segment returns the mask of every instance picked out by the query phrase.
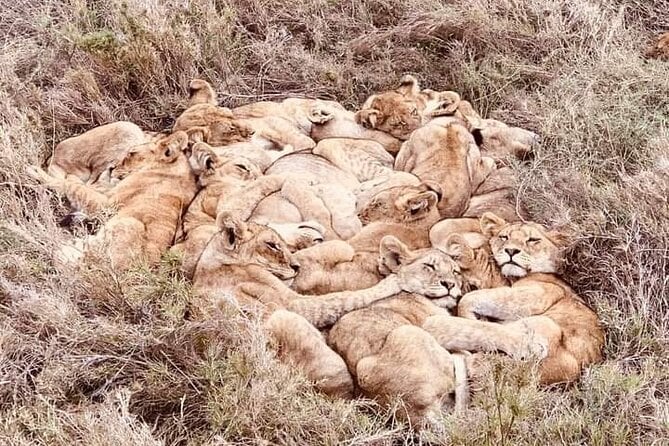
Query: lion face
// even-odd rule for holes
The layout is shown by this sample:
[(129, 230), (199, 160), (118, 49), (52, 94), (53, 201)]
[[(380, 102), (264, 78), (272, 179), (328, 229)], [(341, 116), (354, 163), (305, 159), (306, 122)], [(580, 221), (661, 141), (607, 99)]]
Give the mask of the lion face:
[(179, 131), (157, 141), (133, 147), (118, 164), (112, 167), (110, 173), (110, 179), (119, 181), (126, 177), (131, 173), (140, 170), (173, 163), (179, 158), (183, 156), (183, 151), (186, 147), (188, 143), (188, 137), (185, 132)]
[(422, 124), (421, 115), (417, 102), (414, 98), (403, 95), (396, 92), (387, 92), (381, 94), (375, 95), (370, 98), (363, 109), (356, 113), (356, 121), (367, 128), (382, 131), (402, 140), (408, 139), (411, 133)]
[(259, 168), (247, 158), (236, 156), (229, 157), (217, 155), (213, 149), (207, 144), (202, 142), (198, 142), (193, 146), (189, 161), (192, 171), (198, 176), (198, 180), (201, 186), (205, 186), (219, 181), (226, 177), (230, 178), (234, 178), (245, 181), (250, 181), (259, 178), (262, 174)]
[(433, 217), (434, 221), (438, 221), (439, 215), (437, 205), (441, 197), (441, 189), (437, 184), (429, 183), (422, 183), (415, 186), (398, 186), (383, 190), (377, 194), (358, 211), (358, 215), (363, 225), (376, 221), (403, 223), (408, 223)]
[(463, 282), (460, 268), (456, 262), (444, 252), (437, 249), (426, 249), (411, 251), (403, 243), (393, 236), (385, 236), (380, 243), (379, 272), (384, 273), (394, 273), (398, 276), (403, 290), (407, 292), (419, 294), (429, 298), (437, 305), (447, 308), (454, 308), (462, 295)]
[(217, 146), (222, 146), (240, 142), (248, 141), (254, 133), (252, 127), (242, 120), (236, 119), (220, 119), (208, 126), (209, 133), (207, 136), (207, 141), (210, 145)]
[(233, 216), (222, 214), (216, 219), (220, 232), (215, 235), (207, 249), (208, 253), (204, 253), (200, 261), (218, 262), (226, 264), (247, 265), (257, 265), (282, 280), (295, 278), (300, 265), (293, 261), (287, 245), (277, 232), (267, 226), (254, 223), (237, 221)]
[(484, 234), (490, 237), (490, 245), (494, 259), (501, 269), (503, 275), (509, 277), (523, 277), (530, 273), (556, 273), (559, 265), (562, 260), (562, 253), (560, 247), (562, 243), (562, 236), (554, 232), (550, 232), (541, 225), (533, 223), (507, 223), (502, 219), (491, 213), (485, 213), (481, 219), (481, 227)]

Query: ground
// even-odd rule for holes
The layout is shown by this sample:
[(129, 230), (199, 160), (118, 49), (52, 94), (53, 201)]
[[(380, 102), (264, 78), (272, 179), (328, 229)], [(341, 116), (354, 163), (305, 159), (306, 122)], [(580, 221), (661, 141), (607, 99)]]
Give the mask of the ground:
[[(492, 445), (553, 444), (631, 445), (669, 444), (669, 63), (642, 58), (645, 50), (657, 33), (669, 29), (669, 1), (607, 0), (363, 0), (337, 1), (111, 0), (13, 0), (0, 7), (0, 317), (0, 444), (96, 445), (119, 444), (391, 444), (412, 443)], [(24, 165), (46, 162), (56, 142), (99, 124), (126, 118), (154, 131), (168, 128), (183, 108), (189, 79), (200, 76), (213, 82), (225, 106), (298, 95), (338, 100), (353, 109), (370, 93), (390, 87), (405, 73), (415, 74), (426, 88), (456, 90), (486, 115), (538, 132), (544, 138), (533, 161), (517, 165), (520, 197), (535, 220), (567, 231), (572, 241), (565, 277), (599, 314), (607, 330), (604, 363), (589, 368), (574, 386), (536, 389), (533, 365), (495, 360), (468, 413), (444, 416), (444, 429), (413, 434), (371, 401), (339, 402), (314, 393), (300, 377), (277, 362), (255, 325), (236, 316), (206, 323), (183, 322), (190, 298), (189, 285), (178, 272), (174, 259), (166, 257), (159, 271), (137, 270), (118, 276), (102, 261), (77, 274), (59, 269), (50, 259), (54, 246), (72, 236), (56, 222), (68, 208), (59, 197), (42, 189), (24, 175)]]

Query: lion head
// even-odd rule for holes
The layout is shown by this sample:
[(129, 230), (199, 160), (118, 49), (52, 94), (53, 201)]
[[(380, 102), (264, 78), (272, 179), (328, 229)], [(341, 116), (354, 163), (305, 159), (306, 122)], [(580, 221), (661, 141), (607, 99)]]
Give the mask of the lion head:
[(144, 144), (131, 148), (120, 162), (110, 168), (110, 177), (112, 181), (120, 181), (131, 173), (136, 171), (155, 168), (175, 163), (180, 158), (186, 159), (183, 151), (188, 143), (188, 138), (185, 132), (178, 131), (170, 135), (162, 138), (154, 142)]
[(256, 165), (247, 158), (239, 156), (219, 156), (207, 143), (199, 142), (193, 145), (189, 161), (192, 171), (198, 176), (198, 180), (201, 186), (205, 186), (217, 182), (226, 177), (247, 181), (256, 179), (263, 174)]
[(267, 226), (249, 222), (240, 221), (233, 216), (225, 213), (218, 214), (216, 223), (219, 230), (211, 239), (201, 256), (198, 266), (213, 269), (220, 265), (239, 265), (244, 266), (253, 265), (258, 266), (282, 280), (291, 279), (295, 277), (299, 268), (298, 264), (292, 260), (290, 252), (286, 243), (277, 232)]
[(190, 107), (182, 113), (176, 121), (174, 127), (174, 131), (180, 130), (187, 131), (190, 142), (196, 142), (203, 141), (208, 143), (213, 146), (222, 146), (238, 142), (248, 141), (254, 133), (254, 130), (246, 121), (236, 118), (230, 109), (213, 105), (210, 103), (199, 103)]
[(407, 75), (402, 78), (398, 87), (394, 90), (370, 96), (365, 102), (360, 110), (355, 115), (356, 122), (367, 128), (382, 131), (402, 140), (406, 140), (415, 129), (422, 125), (422, 112), (425, 106), (425, 98), (421, 93), (419, 85), (415, 77)]
[(478, 146), (488, 154), (496, 158), (503, 158), (510, 155), (520, 159), (525, 159), (533, 153), (534, 147), (539, 143), (540, 138), (536, 133), (517, 127), (511, 127), (499, 121), (488, 119), (478, 121), (478, 124), (471, 131)]
[(435, 222), (439, 219), (439, 212), (437, 205), (442, 196), (441, 186), (432, 182), (424, 182), (414, 186), (409, 185), (393, 187), (380, 191), (358, 211), (358, 215), (363, 225), (376, 221), (407, 223), (430, 218)]
[(285, 241), (291, 252), (295, 252), (299, 250), (307, 248), (323, 242), (324, 238), (325, 229), (322, 225), (315, 221), (306, 221), (299, 223), (268, 223), (268, 226), (275, 230)]
[(487, 238), (483, 235), (477, 233), (469, 232), (467, 233), (457, 233), (451, 234), (440, 248), (444, 250), (460, 267), (465, 286), (464, 287), (467, 292), (479, 289), (493, 288), (501, 285), (505, 281), (500, 276), (500, 272), (494, 264)]
[(419, 294), (431, 299), (436, 305), (447, 308), (452, 308), (456, 306), (459, 299), (462, 295), (462, 288), (463, 284), (460, 269), (456, 262), (445, 253), (437, 249), (423, 249), (412, 251), (396, 237), (387, 234), (380, 242), (379, 271), (386, 275), (392, 273), (397, 275), (402, 285), (402, 289), (407, 292)]
[(509, 277), (523, 277), (530, 273), (556, 273), (563, 259), (563, 252), (561, 248), (565, 243), (565, 237), (556, 231), (550, 231), (537, 223), (509, 223), (492, 213), (488, 212), (481, 217), (480, 223), (483, 234), (489, 237), (489, 241), (493, 256), (496, 262), (500, 267), (503, 275)]

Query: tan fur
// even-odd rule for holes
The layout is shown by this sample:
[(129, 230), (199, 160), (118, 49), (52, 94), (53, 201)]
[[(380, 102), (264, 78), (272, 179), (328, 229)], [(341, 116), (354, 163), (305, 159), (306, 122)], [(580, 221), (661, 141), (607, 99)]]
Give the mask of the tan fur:
[[(493, 256), (505, 276), (517, 279), (511, 286), (475, 291), (464, 296), (458, 306), (459, 319), (436, 316), (427, 320), (423, 327), (435, 336), (445, 349), (502, 351), (515, 357), (538, 356), (540, 360), (540, 376), (543, 383), (572, 381), (578, 378), (583, 367), (600, 360), (604, 334), (596, 315), (569, 286), (556, 276), (557, 266), (561, 260), (560, 248), (560, 234), (548, 231), (538, 224), (508, 223), (493, 214), (486, 214), (481, 220), (481, 226), (485, 235), (489, 236)], [(496, 320), (501, 323), (476, 320), (480, 317)]]
[[(217, 155), (213, 149), (204, 143), (196, 143), (193, 148), (190, 159), (191, 167), (199, 176), (199, 181), (202, 188), (188, 209), (184, 219), (185, 240), (173, 249), (182, 254), (182, 268), (188, 275), (192, 275), (196, 263), (206, 244), (217, 230), (215, 223), (216, 216), (221, 212), (232, 214), (243, 221), (248, 220), (259, 203), (268, 196), (281, 190), (285, 182), (285, 178), (274, 175), (263, 176), (253, 165), (243, 158), (226, 158)], [(316, 222), (307, 221), (290, 224), (277, 224), (272, 226), (288, 244), (291, 251), (302, 249), (323, 241), (324, 228)]]
[(313, 150), (312, 153), (320, 156), (326, 159), (335, 166), (354, 175), (358, 181), (362, 182), (383, 176), (387, 176), (391, 174), (394, 160), (390, 154), (379, 144), (373, 141), (367, 140), (359, 140), (347, 138), (331, 138), (319, 142)]
[(344, 109), (341, 105), (333, 101), (326, 101), (315, 99), (289, 98), (279, 102), (258, 102), (238, 107), (233, 110), (234, 115), (244, 119), (253, 118), (264, 118), (276, 116), (280, 117), (289, 121), (297, 128), (307, 136), (310, 136), (312, 129), (315, 125), (324, 124), (333, 118), (333, 111)]
[[(411, 249), (426, 248), (430, 246), (428, 235), (429, 228), (439, 218), (435, 208), (436, 203), (434, 190), (426, 193), (427, 185), (397, 190), (397, 203), (387, 204), (384, 211), (375, 211), (367, 215), (383, 219), (379, 221), (373, 221), (364, 227), (341, 248), (342, 244), (328, 242), (296, 254), (296, 256), (304, 266), (292, 285), (297, 291), (318, 294), (348, 289), (365, 288), (378, 282), (382, 276), (377, 268), (380, 242), (386, 235), (391, 234)], [(415, 200), (421, 211), (416, 215), (411, 215), (411, 203)], [(392, 200), (393, 190), (385, 197)]]
[(131, 148), (144, 144), (154, 139), (136, 125), (130, 122), (120, 121), (96, 127), (80, 135), (66, 139), (56, 146), (48, 167), (47, 172), (53, 177), (64, 178), (68, 175), (74, 175), (84, 182), (91, 184), (97, 181), (101, 174), (112, 165), (119, 162)]
[[(344, 316), (333, 326), (328, 338), (329, 344), (343, 357), (362, 390), (368, 395), (388, 404), (395, 397), (402, 397), (404, 405), (399, 414), (407, 416), (412, 423), (419, 424), (427, 418), (440, 415), (442, 406), (448, 402), (451, 393), (455, 391), (454, 378), (454, 366), (450, 354), (438, 345), (434, 339), (420, 327), (427, 318), (436, 315), (450, 316), (447, 310), (422, 296), (404, 293), (376, 303), (367, 308), (352, 312)], [(449, 257), (437, 250), (427, 250), (432, 256), (423, 258), (424, 262), (432, 264), (444, 274), (444, 279), (454, 284), (450, 290), (450, 301), (446, 304), (444, 298), (438, 300), (451, 309), (459, 297), (462, 283), (460, 276), (455, 275), (458, 267)]]
[(114, 208), (117, 212), (90, 241), (90, 247), (106, 247), (113, 266), (118, 269), (124, 269), (140, 259), (152, 265), (158, 262), (163, 252), (173, 243), (184, 210), (190, 203), (196, 192), (195, 178), (182, 151), (187, 143), (187, 135), (181, 131), (151, 144), (147, 144), (136, 150), (130, 151), (112, 173), (120, 181), (109, 192), (101, 193), (71, 176), (65, 179), (55, 178), (37, 168), (33, 168), (30, 173), (51, 188), (65, 195), (77, 207), (91, 213), (107, 208)]
[(359, 111), (355, 114), (356, 121), (367, 128), (384, 132), (402, 140), (408, 140), (411, 133), (434, 118), (445, 116), (453, 116), (457, 114), (462, 101), (458, 93), (451, 91), (438, 92), (430, 89), (421, 90), (416, 78), (410, 75), (406, 75), (400, 80), (400, 84), (396, 89), (372, 95), (365, 102)]
[(493, 159), (481, 157), (480, 152), (468, 130), (451, 118), (439, 118), (416, 130), (398, 153), (395, 163), (395, 169), (413, 173), (424, 181), (433, 181), (440, 185), (442, 190), (442, 197), (439, 203), (440, 216), (445, 217), (460, 217), (467, 208), (472, 193), (494, 168)]
[(189, 107), (177, 118), (173, 130), (182, 130), (187, 132), (191, 142), (204, 141), (213, 146), (222, 146), (234, 143), (253, 141), (256, 145), (268, 149), (289, 147), (296, 150), (312, 149), (316, 144), (308, 135), (303, 133), (294, 123), (280, 115), (271, 115), (259, 117), (250, 116), (246, 117), (236, 116), (231, 109), (217, 106), (212, 88), (206, 81), (199, 79), (194, 81), (197, 89), (191, 93), (191, 97), (195, 94), (195, 99), (191, 98)]
[(491, 157), (497, 160), (502, 160), (510, 156), (512, 156), (520, 159), (524, 159), (533, 153), (534, 146), (539, 142), (539, 137), (536, 133), (517, 127), (511, 127), (500, 121), (489, 119), (479, 120), (471, 130), (480, 147), (483, 154)]
[(645, 56), (649, 58), (656, 58), (662, 60), (669, 60), (669, 31), (663, 33), (658, 36), (650, 47), (645, 51)]
[(190, 141), (195, 142), (203, 141), (213, 146), (221, 146), (234, 143), (247, 141), (254, 135), (255, 131), (249, 124), (242, 120), (236, 119), (231, 110), (224, 107), (219, 107), (210, 103), (197, 103), (186, 110), (178, 117), (172, 131), (184, 131), (188, 133)]
[(189, 98), (188, 107), (199, 104), (208, 104), (216, 106), (218, 103), (216, 98), (216, 94), (212, 86), (207, 81), (200, 79), (193, 79), (189, 85)]
[[(334, 293), (321, 296), (305, 296), (297, 294), (288, 288), (282, 281), (293, 277), (299, 268), (292, 258), (283, 240), (270, 228), (252, 223), (242, 223), (222, 214), (219, 218), (220, 231), (211, 239), (200, 259), (194, 277), (195, 292), (205, 297), (211, 307), (199, 309), (207, 315), (219, 305), (238, 305), (244, 308), (255, 308), (270, 316), (276, 309), (286, 309), (298, 314), (317, 327), (331, 325), (342, 315), (404, 291), (424, 294), (437, 299), (447, 296), (452, 286), (445, 286), (442, 274), (438, 269), (426, 268), (419, 261), (405, 257), (393, 257), (394, 272), (373, 287), (363, 290)], [(292, 346), (286, 351), (293, 356), (291, 362), (299, 365), (314, 380), (323, 378), (321, 371), (332, 369), (332, 356), (318, 354), (325, 351), (317, 336), (317, 332), (303, 329), (296, 330), (292, 323), (270, 324), (270, 333), (283, 344)], [(330, 393), (347, 393), (349, 389), (346, 383), (343, 388), (329, 385)], [(396, 240), (390, 237), (382, 242), (383, 246), (397, 244)], [(328, 362), (327, 366), (321, 368), (321, 361)], [(307, 349), (310, 357), (301, 355)], [(341, 377), (341, 372), (328, 374)], [(310, 347), (303, 347), (305, 342), (311, 343)]]
[(312, 126), (311, 133), (312, 140), (319, 142), (327, 139), (336, 138), (342, 138), (373, 141), (383, 146), (386, 151), (391, 154), (395, 154), (399, 151), (401, 144), (400, 140), (387, 133), (369, 128), (367, 128), (356, 122), (356, 115), (351, 111), (340, 109), (329, 108), (326, 112), (331, 114), (332, 118), (320, 124)]
[(423, 225), (430, 226), (438, 221), (440, 217), (437, 205), (441, 195), (441, 189), (437, 184), (423, 183), (416, 186), (399, 186), (386, 189), (379, 192), (362, 207), (358, 209), (358, 215), (362, 224), (368, 224), (377, 221), (381, 222), (404, 223), (408, 224), (421, 220)]

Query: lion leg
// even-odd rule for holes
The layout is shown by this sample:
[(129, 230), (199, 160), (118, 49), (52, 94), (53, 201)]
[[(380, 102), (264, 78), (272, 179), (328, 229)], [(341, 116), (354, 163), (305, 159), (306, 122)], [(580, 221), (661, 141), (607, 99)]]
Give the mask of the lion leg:
[(285, 182), (281, 191), (281, 195), (298, 209), (301, 215), (304, 220), (315, 220), (325, 228), (324, 236), (326, 240), (335, 240), (339, 238), (332, 228), (332, 216), (325, 204), (303, 181), (290, 179)]
[(429, 316), (421, 327), (434, 336), (442, 347), (450, 351), (456, 350), (477, 352), (482, 351), (492, 352), (501, 351), (515, 358), (521, 359), (533, 356), (545, 357), (548, 350), (548, 340), (543, 336), (537, 333), (524, 321), (520, 321), (510, 324), (502, 324), (442, 315)]
[(501, 287), (479, 290), (468, 293), (463, 296), (458, 305), (458, 316), (469, 319), (477, 319), (481, 317), (491, 318), (503, 321), (510, 321), (543, 313), (557, 301), (563, 297), (564, 292), (560, 287), (541, 284), (512, 287)]
[(221, 213), (229, 213), (244, 221), (249, 219), (258, 205), (263, 199), (272, 194), (279, 191), (283, 187), (285, 179), (283, 177), (275, 175), (268, 175), (259, 178), (249, 185), (244, 187), (233, 196), (224, 200), (220, 200), (217, 209), (217, 215)]
[(378, 399), (387, 404), (397, 397), (401, 397), (404, 403), (403, 411), (397, 414), (408, 418), (411, 423), (419, 424), (441, 416), (442, 408), (456, 390), (456, 379), (453, 358), (450, 353), (438, 345), (434, 338), (420, 328), (412, 325), (404, 325), (391, 331), (382, 347), (378, 353), (361, 359), (356, 366), (356, 374), (359, 386), (367, 394)]
[(292, 284), (292, 288), (300, 293), (317, 294), (323, 291), (340, 291), (344, 288), (331, 286), (337, 275), (335, 268), (338, 264), (352, 261), (356, 252), (348, 243), (337, 240), (332, 240), (296, 252), (293, 258), (300, 265), (300, 269)]
[(321, 391), (331, 396), (346, 397), (352, 397), (354, 390), (354, 386), (352, 378), (343, 359), (332, 350), (326, 343), (321, 333), (303, 317), (295, 313), (285, 310), (276, 310), (264, 321), (264, 326), (278, 345), (278, 355), (280, 359), (293, 365), (305, 375)]

